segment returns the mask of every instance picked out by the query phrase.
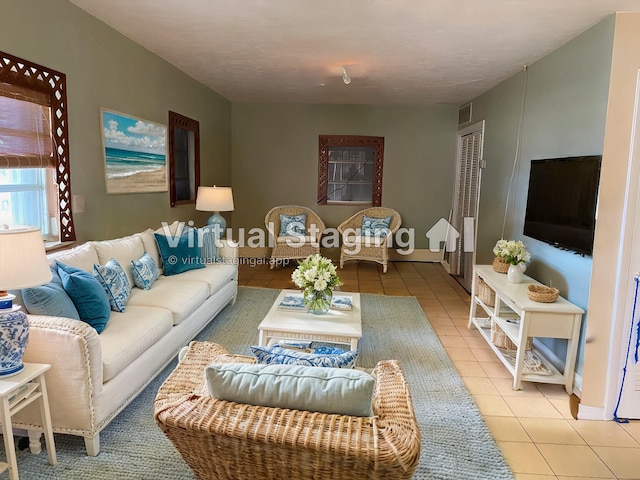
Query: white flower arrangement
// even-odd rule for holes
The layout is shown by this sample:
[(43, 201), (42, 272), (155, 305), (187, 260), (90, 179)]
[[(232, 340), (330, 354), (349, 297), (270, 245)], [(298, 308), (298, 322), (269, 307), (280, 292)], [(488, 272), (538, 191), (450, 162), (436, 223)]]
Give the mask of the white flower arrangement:
[(298, 266), (293, 272), (291, 277), (295, 285), (304, 290), (303, 293), (304, 302), (310, 309), (321, 308), (326, 305), (314, 305), (314, 303), (322, 303), (321, 300), (327, 301), (326, 298), (331, 299), (333, 288), (342, 285), (335, 268), (331, 260), (318, 254), (314, 254), (299, 262)]
[(503, 259), (507, 263), (514, 265), (529, 262), (531, 255), (526, 249), (522, 241), (507, 240), (501, 239), (496, 244), (492, 252), (498, 257)]

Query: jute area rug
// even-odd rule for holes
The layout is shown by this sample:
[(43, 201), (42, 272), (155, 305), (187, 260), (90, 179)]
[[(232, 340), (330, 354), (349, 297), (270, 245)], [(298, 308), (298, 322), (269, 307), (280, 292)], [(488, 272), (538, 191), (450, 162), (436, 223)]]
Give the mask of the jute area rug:
[[(491, 480), (514, 479), (463, 382), (449, 359), (415, 298), (362, 294), (363, 337), (359, 344), (358, 367), (372, 368), (380, 359), (398, 359), (407, 377), (422, 436), (421, 458), (413, 479)], [(21, 478), (32, 480), (45, 479), (101, 480), (126, 479), (182, 480), (195, 478), (188, 467), (153, 421), (153, 401), (158, 388), (175, 365), (175, 360), (101, 434), (101, 453), (96, 457), (87, 457), (82, 438), (64, 435), (55, 435), (58, 458), (57, 466), (48, 466), (45, 452), (35, 456), (25, 452), (19, 452), (18, 465)], [(248, 347), (258, 341), (258, 326), (277, 296), (278, 290), (241, 287), (236, 304), (225, 308), (196, 339), (217, 342), (233, 353), (248, 354)]]

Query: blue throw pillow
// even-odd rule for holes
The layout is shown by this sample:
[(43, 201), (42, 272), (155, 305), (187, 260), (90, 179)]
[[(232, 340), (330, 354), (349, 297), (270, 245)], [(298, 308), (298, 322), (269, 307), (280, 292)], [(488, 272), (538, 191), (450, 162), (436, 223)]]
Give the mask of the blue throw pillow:
[(146, 252), (139, 260), (131, 260), (131, 270), (135, 285), (140, 288), (148, 291), (159, 276), (159, 270), (153, 258)]
[(63, 317), (79, 320), (81, 319), (73, 302), (64, 289), (62, 282), (56, 268), (51, 268), (52, 275), (52, 279), (49, 283), (36, 287), (22, 289), (22, 295), (25, 307), (30, 314)]
[(345, 368), (354, 368), (358, 352), (353, 350), (337, 354), (323, 354), (307, 353), (284, 348), (277, 345), (267, 347), (263, 346), (251, 346), (250, 349), (255, 356), (259, 364), (290, 364), (320, 367)]
[(73, 302), (79, 314), (80, 320), (84, 321), (94, 327), (98, 333), (102, 332), (106, 326), (110, 315), (110, 305), (106, 294), (103, 288), (97, 280), (89, 273), (71, 266), (57, 262), (57, 270), (62, 282), (63, 287)]
[(200, 249), (198, 245), (197, 232), (193, 229), (185, 229), (181, 236), (165, 236), (154, 232), (154, 234), (163, 263), (163, 274), (167, 276), (181, 273), (189, 270), (205, 268), (201, 255)]
[(363, 236), (370, 237), (374, 237), (383, 238), (387, 236), (390, 232), (389, 226), (391, 221), (392, 216), (388, 216), (383, 218), (370, 217), (363, 215), (361, 231)]
[(125, 312), (126, 303), (131, 293), (131, 287), (124, 271), (119, 263), (111, 257), (105, 265), (94, 264), (93, 271), (93, 275), (98, 281), (107, 295), (111, 309), (120, 312)]
[(306, 232), (306, 214), (302, 212), (302, 214), (291, 216), (283, 214), (280, 214), (280, 236), (304, 236)]
[(214, 226), (205, 226), (198, 229), (198, 240), (200, 247), (200, 253), (204, 263), (209, 264), (216, 263), (218, 260), (218, 254), (216, 242), (217, 238)]

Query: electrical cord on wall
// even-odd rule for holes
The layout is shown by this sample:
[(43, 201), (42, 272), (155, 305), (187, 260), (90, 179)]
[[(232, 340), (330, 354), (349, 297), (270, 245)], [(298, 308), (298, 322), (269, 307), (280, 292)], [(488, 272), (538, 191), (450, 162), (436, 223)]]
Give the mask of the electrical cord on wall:
[(523, 123), (528, 76), (528, 68), (526, 64), (523, 68), (524, 74), (525, 72), (521, 102), (521, 108), (518, 126), (517, 138), (516, 143), (516, 147), (510, 180), (509, 181), (505, 205), (505, 209), (501, 234), (501, 239), (504, 239), (510, 197), (511, 189), (520, 155), (521, 142)]

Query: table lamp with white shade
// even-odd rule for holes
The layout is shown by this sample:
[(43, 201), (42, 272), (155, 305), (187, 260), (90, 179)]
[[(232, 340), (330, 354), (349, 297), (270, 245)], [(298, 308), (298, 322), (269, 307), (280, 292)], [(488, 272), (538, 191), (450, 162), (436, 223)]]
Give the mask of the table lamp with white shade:
[(14, 290), (42, 285), (50, 281), (52, 275), (47, 259), (41, 232), (39, 228), (27, 226), (5, 226), (0, 226), (0, 377), (13, 375), (19, 373), (24, 367), (22, 359), (28, 341), (29, 331), (29, 326), (26, 314), (20, 310), (21, 305), (13, 305), (14, 295), (7, 293), (7, 290)]
[(219, 187), (214, 185), (213, 187), (203, 186), (199, 186), (197, 191), (196, 206), (196, 210), (214, 212), (212, 216), (208, 219), (208, 225), (214, 227), (219, 232), (224, 233), (226, 229), (226, 221), (220, 213), (222, 211), (233, 211), (234, 207), (232, 191), (231, 187)]

